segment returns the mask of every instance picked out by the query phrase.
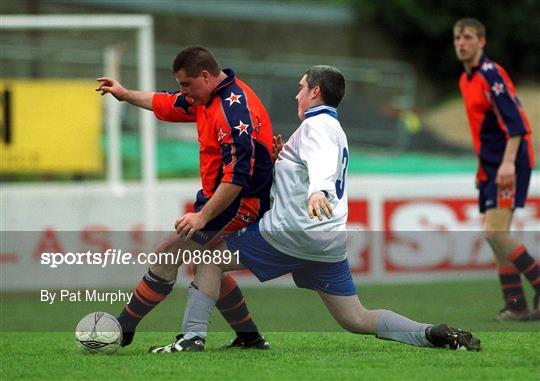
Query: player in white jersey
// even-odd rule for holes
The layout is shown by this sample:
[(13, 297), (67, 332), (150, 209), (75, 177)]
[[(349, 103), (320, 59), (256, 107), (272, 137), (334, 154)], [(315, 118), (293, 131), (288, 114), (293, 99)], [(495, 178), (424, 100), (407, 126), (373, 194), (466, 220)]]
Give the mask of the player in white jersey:
[[(274, 176), (271, 192), (272, 207), (263, 217), (259, 225), (261, 234), (267, 242), (283, 253), (295, 257), (314, 261), (329, 262), (339, 262), (346, 259), (346, 226), (348, 209), (346, 192), (344, 182), (348, 161), (348, 149), (346, 136), (337, 118), (337, 111), (335, 107), (324, 104), (307, 109), (302, 117), (303, 121), (299, 128), (292, 134), (280, 153), (275, 163)], [(305, 202), (311, 197), (320, 204), (321, 211), (314, 205), (310, 213), (317, 215), (321, 213), (326, 214), (329, 218), (307, 218)]]
[[(354, 333), (373, 334), (380, 338), (393, 340), (419, 346), (475, 350), (480, 349), (480, 341), (468, 332), (442, 324), (434, 325), (418, 323), (388, 310), (368, 310), (360, 303), (346, 256), (347, 195), (345, 186), (348, 157), (347, 139), (337, 118), (337, 107), (345, 93), (345, 80), (336, 68), (320, 65), (309, 68), (299, 82), (298, 103), (298, 115), (302, 123), (285, 144), (276, 161), (271, 197), (272, 205), (260, 221), (227, 238), (219, 250), (238, 253), (233, 261), (213, 260), (211, 264), (199, 264), (194, 281), (188, 290), (188, 298), (181, 332), (171, 344), (149, 348), (151, 353), (194, 351), (203, 351), (207, 332), (208, 319), (219, 295), (220, 282), (223, 272), (247, 268), (262, 282), (290, 273), (297, 286), (317, 291), (332, 315), (342, 327)], [(178, 226), (177, 231), (182, 235), (187, 233)]]

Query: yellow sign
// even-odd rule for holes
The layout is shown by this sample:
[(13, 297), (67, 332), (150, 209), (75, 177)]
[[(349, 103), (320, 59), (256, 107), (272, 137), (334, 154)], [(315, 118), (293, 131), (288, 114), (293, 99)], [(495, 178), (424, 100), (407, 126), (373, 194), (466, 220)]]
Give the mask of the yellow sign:
[(53, 80), (0, 80), (0, 90), (2, 97), (0, 151), (0, 173), (5, 174), (30, 173), (76, 173), (80, 174), (99, 173), (103, 168), (101, 138), (102, 112), (101, 99), (94, 91), (95, 83), (91, 81)]

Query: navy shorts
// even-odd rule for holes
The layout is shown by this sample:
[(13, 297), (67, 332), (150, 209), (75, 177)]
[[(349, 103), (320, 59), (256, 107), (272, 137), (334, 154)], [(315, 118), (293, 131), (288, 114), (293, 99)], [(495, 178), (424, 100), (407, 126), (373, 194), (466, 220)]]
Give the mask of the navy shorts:
[(522, 168), (516, 167), (516, 179), (514, 187), (501, 189), (495, 181), (497, 169), (491, 168), (486, 171), (488, 175), (488, 180), (480, 182), (478, 187), (479, 193), (479, 207), (480, 213), (484, 213), (489, 209), (505, 208), (512, 209), (525, 206), (531, 175), (531, 168)]
[[(200, 245), (206, 247), (210, 247), (216, 244), (230, 234), (235, 232), (257, 221), (264, 213), (267, 208), (267, 203), (262, 199), (255, 197), (239, 197), (232, 202), (225, 210), (206, 224), (204, 228), (194, 233), (191, 239)], [(204, 197), (201, 191), (197, 194), (197, 200), (194, 206), (196, 213), (200, 211), (208, 200), (208, 198)]]
[(262, 282), (267, 281), (291, 273), (297, 287), (320, 291), (331, 295), (344, 296), (356, 295), (357, 291), (353, 281), (348, 261), (347, 259), (337, 262), (321, 262), (302, 259), (285, 254), (277, 250), (262, 237), (259, 230), (259, 223), (257, 222), (226, 238), (227, 248), (233, 252), (239, 250), (239, 262), (246, 267)]

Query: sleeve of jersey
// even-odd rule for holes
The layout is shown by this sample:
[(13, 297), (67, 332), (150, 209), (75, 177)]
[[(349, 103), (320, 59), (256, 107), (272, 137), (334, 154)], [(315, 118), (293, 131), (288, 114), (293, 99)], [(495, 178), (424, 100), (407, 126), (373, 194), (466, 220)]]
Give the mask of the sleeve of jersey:
[(249, 186), (255, 165), (254, 150), (254, 145), (252, 136), (253, 128), (249, 114), (249, 111), (246, 109), (240, 112), (237, 112), (231, 115), (226, 115), (222, 123), (217, 126), (218, 130), (218, 136), (220, 140), (223, 166), (223, 176), (221, 180), (222, 183), (232, 183), (246, 188)]
[(527, 130), (521, 114), (517, 99), (511, 93), (510, 88), (511, 84), (503, 78), (495, 66), (487, 70), (482, 70), (482, 73), (489, 87), (489, 92), (494, 109), (501, 127), (504, 131), (507, 137), (522, 135), (526, 134)]
[(152, 100), (152, 109), (156, 117), (160, 120), (171, 122), (192, 122), (196, 121), (196, 107), (191, 104), (185, 96), (178, 92), (176, 93), (165, 93), (155, 93)]
[(308, 169), (309, 180), (308, 197), (317, 192), (321, 192), (325, 193), (328, 199), (332, 200), (336, 199), (336, 190), (333, 178), (337, 170), (339, 157), (339, 148), (333, 136), (331, 136), (327, 127), (313, 123), (309, 124), (309, 120), (303, 122), (309, 125), (304, 130), (301, 138), (299, 147), (300, 157)]

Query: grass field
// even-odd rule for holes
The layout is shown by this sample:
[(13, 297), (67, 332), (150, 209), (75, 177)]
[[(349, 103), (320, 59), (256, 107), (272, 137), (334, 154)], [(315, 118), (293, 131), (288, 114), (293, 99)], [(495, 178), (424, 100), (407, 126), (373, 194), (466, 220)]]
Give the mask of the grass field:
[(111, 356), (85, 355), (80, 353), (73, 339), (74, 326), (83, 314), (101, 309), (115, 314), (122, 305), (71, 303), (47, 305), (37, 301), (37, 295), (19, 294), (2, 294), (0, 346), (2, 380), (30, 379), (127, 380), (179, 379), (186, 380), (504, 380), (535, 380), (540, 375), (540, 323), (498, 323), (490, 321), (501, 302), (496, 280), (489, 281), (451, 282), (428, 284), (359, 286), (359, 293), (368, 308), (388, 308), (420, 321), (437, 323), (442, 321), (473, 330), (482, 340), (483, 350), (477, 353), (420, 348), (342, 332), (332, 320), (315, 294), (305, 290), (282, 288), (253, 288), (244, 290), (253, 315), (273, 347), (270, 351), (225, 350), (220, 347), (232, 337), (219, 315), (213, 315), (206, 353), (150, 355), (145, 352), (150, 345), (168, 342), (174, 335), (183, 311), (184, 292), (175, 292), (142, 323), (133, 345)]

